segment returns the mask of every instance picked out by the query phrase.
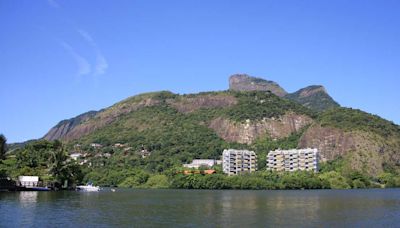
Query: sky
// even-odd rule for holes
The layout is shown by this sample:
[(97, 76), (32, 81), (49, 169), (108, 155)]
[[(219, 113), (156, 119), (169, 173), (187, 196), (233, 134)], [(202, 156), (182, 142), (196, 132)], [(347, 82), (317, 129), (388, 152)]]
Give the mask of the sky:
[(128, 97), (145, 92), (168, 90), (179, 94), (228, 89), (228, 76), (237, 73), (244, 73), (275, 81), (291, 93), (308, 85), (324, 85), (332, 97), (343, 106), (360, 109), (400, 124), (400, 1), (394, 0), (337, 0), (333, 1), (321, 0), (278, 0), (270, 1), (200, 0), (139, 1), (129, 0), (108, 1), (54, 0), (0, 0), (0, 73), (1, 87), (0, 130), (8, 139), (9, 143), (39, 138), (61, 120), (73, 117), (90, 110), (100, 110)]

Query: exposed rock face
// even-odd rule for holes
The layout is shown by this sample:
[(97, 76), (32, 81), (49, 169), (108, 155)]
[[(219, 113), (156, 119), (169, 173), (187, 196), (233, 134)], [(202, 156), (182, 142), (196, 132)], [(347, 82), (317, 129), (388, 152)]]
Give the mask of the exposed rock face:
[(111, 123), (116, 120), (121, 116), (128, 113), (139, 109), (145, 107), (156, 105), (160, 103), (160, 100), (149, 97), (136, 101), (131, 102), (127, 101), (121, 102), (109, 108), (99, 112), (95, 112), (80, 118), (76, 117), (69, 120), (62, 121), (58, 125), (54, 127), (49, 131), (44, 138), (50, 140), (61, 140), (68, 141), (72, 140), (77, 139)]
[(63, 138), (69, 132), (77, 126), (82, 123), (95, 116), (98, 113), (95, 111), (90, 111), (70, 119), (61, 121), (57, 125), (50, 129), (50, 130), (44, 137), (44, 139), (49, 140), (54, 140)]
[(289, 94), (286, 95), (285, 98), (295, 101), (307, 107), (317, 111), (323, 111), (331, 108), (338, 107), (339, 107), (339, 104), (330, 97), (326, 90), (323, 86), (318, 85), (314, 85), (299, 90), (293, 93)]
[(203, 95), (192, 97), (184, 98), (177, 100), (172, 100), (167, 103), (169, 103), (179, 111), (185, 113), (190, 113), (202, 108), (217, 108), (228, 107), (237, 104), (237, 100), (235, 97), (227, 95), (219, 94), (218, 95), (212, 94), (206, 94), (208, 95)]
[(352, 134), (339, 129), (327, 127), (323, 127), (316, 125), (307, 130), (301, 138), (299, 144), (299, 148), (305, 148), (310, 147), (319, 149), (321, 158), (324, 161), (331, 160), (339, 156), (343, 156), (349, 151), (356, 149), (355, 144), (355, 140)]
[(309, 97), (316, 94), (317, 93), (327, 93), (326, 89), (323, 86), (317, 85), (313, 86), (311, 86), (301, 89), (298, 91), (299, 95), (299, 98), (302, 98)]
[(346, 132), (340, 129), (328, 127), (322, 127), (318, 125), (314, 125), (308, 129), (299, 141), (299, 148), (305, 148), (310, 147), (319, 149), (321, 161), (331, 160), (337, 158), (338, 156), (347, 157), (350, 162), (349, 166), (353, 169), (365, 171), (370, 175), (375, 176), (382, 172), (384, 163), (397, 165), (400, 164), (400, 156), (397, 152), (400, 148), (396, 139), (391, 140), (385, 139), (375, 134), (360, 131)]
[(239, 91), (270, 91), (276, 95), (281, 97), (286, 96), (287, 92), (275, 82), (271, 81), (268, 81), (260, 78), (252, 77), (248, 75), (244, 74), (235, 74), (230, 77), (229, 82), (229, 88), (230, 90)]
[(244, 123), (237, 123), (227, 119), (221, 118), (214, 119), (211, 123), (209, 127), (216, 131), (216, 132), (220, 137), (229, 142), (234, 142), (250, 144), (256, 139), (261, 136), (266, 135), (274, 139), (283, 138), (287, 137), (292, 133), (298, 131), (302, 128), (312, 123), (313, 121), (311, 118), (305, 115), (300, 115), (292, 113), (288, 113), (283, 116), (277, 119), (265, 119), (261, 121), (251, 121), (249, 120)]

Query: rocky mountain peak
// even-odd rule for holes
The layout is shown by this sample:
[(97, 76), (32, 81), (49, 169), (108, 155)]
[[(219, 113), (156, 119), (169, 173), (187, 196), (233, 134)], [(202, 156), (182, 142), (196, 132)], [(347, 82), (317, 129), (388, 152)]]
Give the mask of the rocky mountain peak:
[(313, 85), (301, 89), (293, 93), (288, 94), (284, 97), (291, 100), (292, 100), (316, 111), (323, 111), (332, 108), (339, 107), (339, 104), (335, 101), (333, 99), (328, 93), (326, 89), (323, 86), (319, 85)]
[(270, 91), (276, 95), (281, 97), (286, 96), (287, 92), (275, 82), (266, 80), (259, 78), (250, 76), (246, 74), (235, 74), (229, 77), (229, 89), (235, 91)]
[(76, 127), (93, 117), (99, 112), (95, 111), (90, 111), (85, 113), (84, 113), (70, 119), (60, 121), (57, 125), (52, 128), (43, 138), (47, 140), (57, 140), (61, 139), (72, 130)]
[(314, 85), (310, 86), (303, 88), (298, 91), (299, 95), (299, 97), (308, 97), (320, 92), (327, 94), (328, 94), (324, 86), (320, 85)]

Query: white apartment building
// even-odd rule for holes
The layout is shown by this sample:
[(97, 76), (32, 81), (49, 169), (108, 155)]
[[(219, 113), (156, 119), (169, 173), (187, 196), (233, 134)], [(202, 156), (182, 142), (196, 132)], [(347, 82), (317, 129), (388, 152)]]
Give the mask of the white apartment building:
[(186, 168), (195, 168), (197, 169), (201, 167), (202, 166), (207, 167), (211, 167), (218, 164), (218, 161), (213, 159), (195, 159), (189, 164), (184, 164), (182, 165)]
[(267, 170), (280, 171), (295, 171), (299, 170), (306, 171), (311, 171), (318, 172), (318, 149), (312, 148), (307, 148), (305, 149), (299, 149), (281, 150), (279, 149), (274, 151), (270, 151), (267, 156)]
[(222, 161), (223, 159), (223, 172), (229, 175), (236, 175), (245, 172), (253, 172), (257, 170), (257, 157), (254, 151), (242, 150), (229, 149), (225, 149), (223, 152)]

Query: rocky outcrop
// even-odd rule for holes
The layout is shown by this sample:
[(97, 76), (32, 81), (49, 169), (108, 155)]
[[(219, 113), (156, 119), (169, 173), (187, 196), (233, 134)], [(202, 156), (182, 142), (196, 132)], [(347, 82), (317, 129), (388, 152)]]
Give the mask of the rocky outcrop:
[(294, 101), (301, 104), (306, 107), (312, 109), (316, 111), (323, 111), (332, 108), (339, 107), (339, 104), (335, 101), (331, 97), (323, 86), (318, 85), (314, 85), (303, 88), (293, 93), (288, 94), (286, 91), (275, 82), (266, 80), (259, 78), (253, 77), (246, 74), (234, 74), (229, 79), (229, 89), (235, 91), (269, 91), (278, 96), (286, 98)]
[(229, 79), (229, 89), (235, 91), (269, 91), (276, 95), (281, 97), (286, 96), (287, 92), (275, 82), (271, 81), (268, 81), (260, 78), (252, 77), (248, 75), (244, 74), (234, 74), (236, 75), (232, 75)]
[(303, 105), (304, 106), (317, 111), (323, 111), (332, 108), (339, 107), (339, 104), (335, 101), (332, 98), (327, 92), (325, 88), (322, 86), (318, 85), (314, 85), (299, 90), (293, 93), (292, 93), (285, 95), (285, 98), (292, 100)]
[(369, 175), (375, 176), (382, 172), (384, 164), (400, 165), (400, 156), (397, 152), (400, 148), (398, 144), (398, 139), (385, 139), (378, 135), (369, 132), (359, 131), (355, 131), (347, 132), (340, 129), (329, 127), (322, 127), (319, 125), (314, 125), (306, 130), (299, 142), (299, 148), (306, 148), (310, 147), (314, 148), (318, 148), (321, 160), (324, 161), (332, 160), (340, 156), (345, 157), (348, 162), (348, 168), (364, 171), (368, 172)]
[(185, 113), (189, 113), (204, 108), (219, 108), (228, 107), (237, 104), (237, 99), (234, 97), (229, 95), (223, 94), (205, 94), (207, 95), (202, 95), (190, 97), (184, 97), (180, 99), (177, 99), (168, 101), (168, 104), (169, 103), (179, 111)]
[(50, 130), (43, 138), (47, 140), (52, 140), (61, 139), (67, 135), (70, 131), (80, 124), (83, 123), (96, 115), (98, 113), (95, 111), (90, 111), (70, 119), (64, 120), (58, 123), (57, 125), (50, 129)]
[(309, 116), (292, 113), (288, 113), (278, 118), (265, 119), (261, 121), (254, 121), (248, 120), (244, 123), (238, 123), (221, 117), (213, 120), (209, 126), (211, 128), (217, 133), (220, 137), (229, 142), (234, 142), (250, 144), (256, 139), (261, 136), (267, 135), (273, 139), (277, 139), (286, 137), (293, 133), (298, 131), (304, 127), (312, 123), (313, 121)]
[(299, 148), (306, 148), (310, 147), (314, 148), (318, 148), (320, 152), (320, 158), (324, 161), (330, 160), (334, 159), (339, 156), (343, 156), (350, 151), (356, 149), (356, 145), (355, 140), (352, 134), (339, 129), (328, 127), (323, 127), (316, 125), (311, 127), (304, 133), (299, 142)]

